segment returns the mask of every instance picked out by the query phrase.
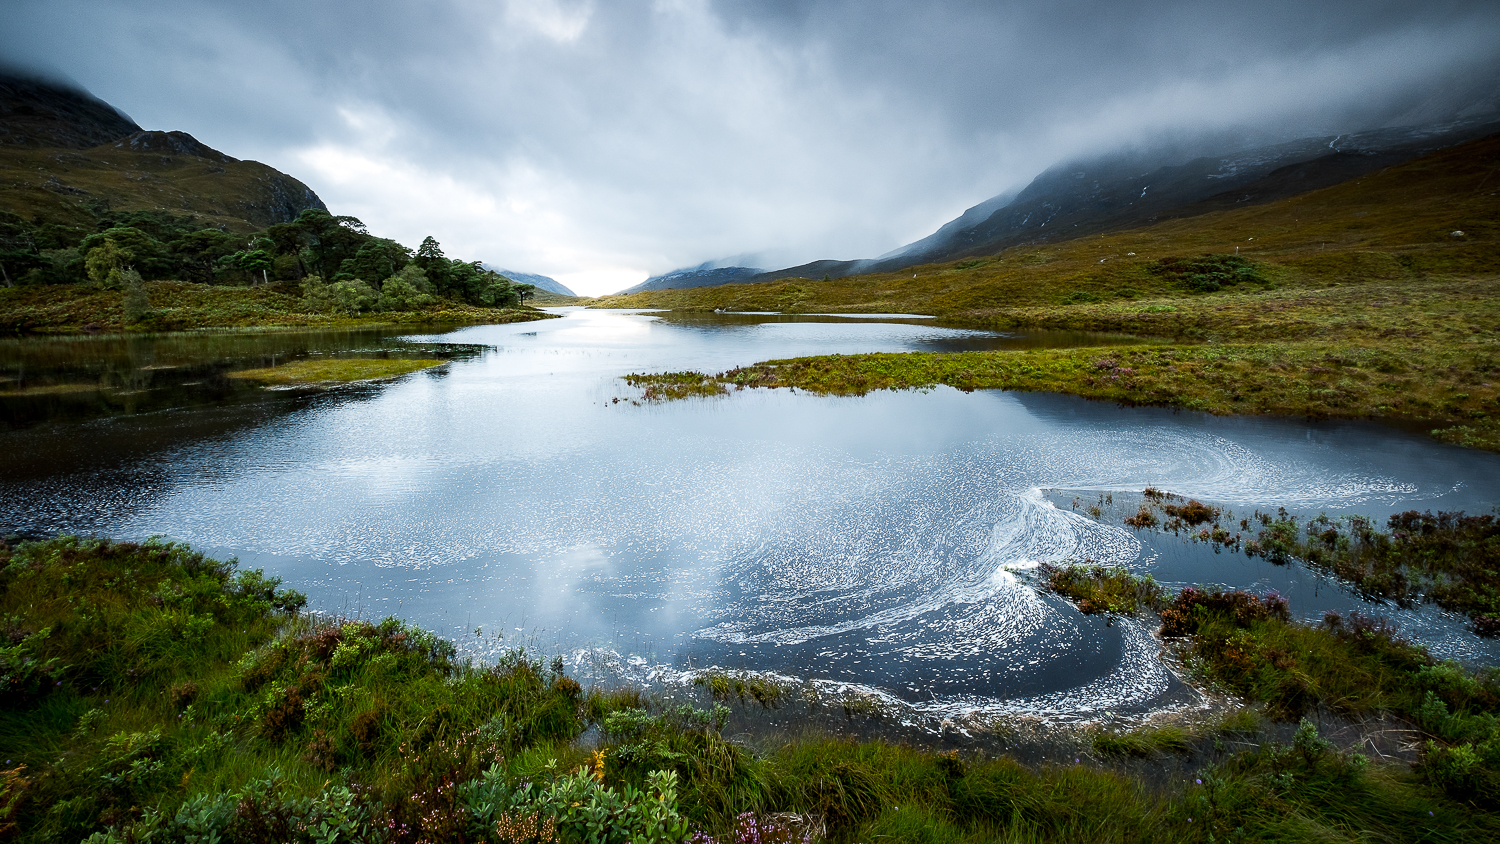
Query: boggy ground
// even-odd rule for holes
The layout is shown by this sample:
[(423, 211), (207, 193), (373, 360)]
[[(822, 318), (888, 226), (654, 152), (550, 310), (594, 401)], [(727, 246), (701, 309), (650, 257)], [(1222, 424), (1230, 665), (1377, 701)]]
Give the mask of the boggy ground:
[(1500, 408), (1496, 385), (1500, 364), (1500, 183), (1492, 177), (1500, 161), (1500, 136), (1447, 150), (1340, 185), (1267, 205), (1176, 220), (1150, 227), (886, 274), (821, 281), (801, 280), (636, 294), (599, 300), (594, 307), (928, 313), (953, 326), (998, 329), (1076, 329), (1175, 338), (1181, 345), (1083, 350), (851, 356), (770, 361), (720, 374), (680, 373), (632, 376), (654, 399), (710, 394), (722, 387), (783, 386), (834, 394), (933, 386), (1043, 390), (1127, 403), (1170, 405), (1213, 412), (1380, 419), (1419, 425), (1444, 441), (1500, 450)]
[[(310, 617), (300, 612), (304, 599), (259, 571), (239, 571), (178, 545), (61, 538), (0, 548), (0, 677), (0, 834), (21, 841), (684, 841), (1027, 841), (1479, 841), (1499, 836), (1500, 679), (1432, 659), (1370, 620), (1346, 617), (1317, 628), (1295, 624), (1275, 597), (1193, 590), (1170, 596), (1141, 583), (1128, 584), (1140, 607), (1158, 607), (1164, 633), (1198, 674), (1256, 706), (1200, 727), (1089, 734), (1076, 762), (1028, 766), (1005, 756), (806, 734), (754, 747), (723, 738), (734, 731), (731, 697), (774, 708), (780, 691), (751, 679), (704, 674), (705, 706), (671, 703), (628, 689), (584, 689), (555, 661), (517, 650), (490, 667), (459, 660), (452, 644), (400, 623)], [(1418, 765), (1335, 746), (1301, 715), (1319, 710), (1351, 717), (1384, 714), (1411, 725)], [(1165, 777), (1150, 775), (1149, 759), (1182, 759), (1182, 748), (1197, 748), (1191, 767)]]
[(367, 313), (353, 316), (310, 311), (293, 285), (279, 284), (256, 287), (218, 286), (179, 281), (152, 281), (145, 284), (152, 312), (142, 321), (127, 324), (122, 303), (124, 293), (81, 284), (43, 285), (0, 289), (0, 334), (72, 334), (106, 332), (157, 332), (211, 328), (320, 327), (363, 327), (396, 324), (498, 324), (551, 318), (555, 316), (530, 307), (488, 308), (441, 300), (434, 306), (420, 310)]

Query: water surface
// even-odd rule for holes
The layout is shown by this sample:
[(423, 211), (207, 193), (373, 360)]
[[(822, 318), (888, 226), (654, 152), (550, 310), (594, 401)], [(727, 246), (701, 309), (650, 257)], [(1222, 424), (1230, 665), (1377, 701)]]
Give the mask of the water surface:
[[(0, 528), (37, 533), (65, 530), (123, 537), (167, 536), (269, 570), (311, 595), (317, 609), (378, 618), (392, 613), (442, 632), (479, 655), (523, 643), (563, 652), (582, 664), (741, 668), (869, 690), (928, 714), (1026, 712), (1071, 718), (1193, 704), (1197, 697), (1157, 659), (1159, 646), (1139, 624), (1086, 616), (1027, 582), (1038, 560), (1087, 559), (1126, 565), (1172, 583), (1212, 582), (1283, 590), (1300, 616), (1364, 605), (1337, 585), (1306, 572), (1091, 520), (1070, 503), (1158, 486), (1249, 512), (1259, 508), (1379, 514), (1414, 508), (1490, 510), (1500, 498), (1500, 459), (1371, 424), (1216, 418), (1161, 409), (1126, 408), (1055, 395), (938, 389), (838, 399), (755, 389), (716, 399), (640, 405), (621, 374), (691, 368), (710, 372), (792, 355), (1097, 343), (1091, 336), (1018, 337), (941, 328), (913, 319), (682, 317), (565, 309), (565, 319), (428, 334), (272, 339), (287, 355), (448, 352), (449, 366), (387, 383), (311, 393), (250, 391), (218, 396), (159, 368), (141, 391), (164, 396), (140, 409), (84, 413), (16, 402), (0, 444)], [(1379, 608), (1446, 656), (1494, 662), (1494, 650), (1447, 613)], [(163, 358), (162, 349), (142, 347), (109, 365), (128, 376)], [(241, 349), (226, 357), (200, 350), (200, 366), (250, 365), (260, 352)], [(45, 349), (25, 347), (34, 372), (48, 366)], [(103, 366), (82, 352), (72, 367)]]

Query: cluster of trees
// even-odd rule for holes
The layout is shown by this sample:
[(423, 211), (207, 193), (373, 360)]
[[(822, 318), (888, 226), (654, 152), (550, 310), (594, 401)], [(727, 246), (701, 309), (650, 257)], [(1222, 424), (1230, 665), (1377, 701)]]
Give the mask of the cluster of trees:
[(85, 283), (128, 289), (140, 278), (185, 280), (204, 284), (249, 285), (278, 283), (299, 286), (310, 308), (322, 311), (413, 310), (432, 306), (442, 299), (489, 307), (518, 306), (535, 287), (516, 283), (476, 263), (447, 258), (435, 238), (427, 237), (415, 251), (392, 240), (371, 235), (359, 219), (310, 208), (293, 220), (247, 236), (205, 226), (193, 218), (162, 212), (97, 212), (93, 226), (43, 223), (0, 211), (0, 283), (7, 285)]

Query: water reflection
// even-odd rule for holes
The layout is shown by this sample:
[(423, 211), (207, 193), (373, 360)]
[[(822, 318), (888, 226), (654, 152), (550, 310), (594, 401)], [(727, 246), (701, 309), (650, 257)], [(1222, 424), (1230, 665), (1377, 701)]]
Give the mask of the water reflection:
[[(659, 315), (574, 311), (562, 320), (401, 337), (402, 344), (477, 349), (438, 378), (423, 372), (383, 387), (336, 391), (287, 403), (219, 404), (79, 423), (55, 422), (1, 435), (10, 455), (0, 479), (0, 526), (45, 530), (69, 527), (124, 536), (167, 535), (277, 572), (331, 611), (400, 615), (454, 637), (476, 654), (528, 642), (562, 650), (592, 647), (676, 666), (742, 667), (874, 688), (926, 711), (1128, 712), (1192, 700), (1190, 692), (1156, 660), (1156, 645), (1137, 624), (1085, 617), (1025, 581), (1036, 561), (1087, 558), (1156, 572), (1161, 580), (1285, 586), (1297, 612), (1312, 616), (1358, 599), (1301, 572), (1094, 522), (1071, 509), (1073, 497), (1154, 485), (1243, 508), (1284, 504), (1338, 512), (1420, 508), (1487, 510), (1500, 496), (1498, 459), (1370, 425), (1214, 417), (1094, 403), (1062, 396), (941, 390), (831, 399), (779, 391), (745, 391), (720, 399), (636, 406), (620, 374), (668, 369), (721, 370), (773, 357), (914, 349), (987, 337), (919, 322), (662, 320)], [(1425, 611), (1401, 615), (1402, 623), (1453, 654), (1490, 656), (1455, 620)]]

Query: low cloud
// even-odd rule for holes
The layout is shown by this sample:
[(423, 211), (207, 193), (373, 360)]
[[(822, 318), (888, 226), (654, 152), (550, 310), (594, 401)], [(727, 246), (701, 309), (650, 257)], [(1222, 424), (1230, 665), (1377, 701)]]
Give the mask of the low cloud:
[(1500, 14), (1491, 4), (1366, 2), (1219, 4), (1136, 2), (1037, 4), (660, 0), (612, 3), (543, 0), (334, 3), (56, 0), (10, 11), (0, 45), (4, 58), (65, 72), (149, 128), (182, 129), (231, 154), (264, 161), (307, 181), (336, 212), (359, 216), (376, 232), (412, 244), (434, 234), (449, 254), (557, 277), (585, 292), (607, 292), (674, 268), (739, 254), (773, 267), (820, 258), (867, 258), (924, 235), (968, 206), (1028, 180), (1061, 159), (1202, 136), (1268, 138), (1378, 126), (1443, 98), (1494, 87)]

